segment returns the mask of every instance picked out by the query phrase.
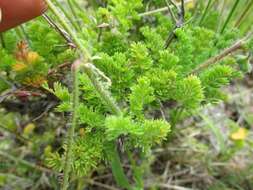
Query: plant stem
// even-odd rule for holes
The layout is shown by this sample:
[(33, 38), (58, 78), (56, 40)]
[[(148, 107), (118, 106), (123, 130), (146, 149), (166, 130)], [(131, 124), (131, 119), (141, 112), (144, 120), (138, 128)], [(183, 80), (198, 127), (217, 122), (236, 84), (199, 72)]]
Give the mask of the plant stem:
[(225, 48), (222, 52), (215, 56), (210, 58), (202, 64), (200, 65), (191, 72), (190, 74), (195, 74), (204, 69), (209, 67), (209, 66), (214, 64), (220, 61), (231, 54), (243, 48), (244, 46), (248, 41), (248, 40), (252, 38), (253, 32), (252, 30), (246, 37), (238, 41), (231, 46), (226, 49)]
[(84, 67), (84, 71), (87, 75), (91, 81), (94, 87), (100, 96), (103, 101), (104, 101), (114, 114), (118, 115), (118, 116), (122, 115), (122, 113), (120, 109), (117, 105), (114, 100), (111, 96), (103, 87), (100, 83), (96, 76), (95, 75), (92, 68), (93, 66), (92, 64), (88, 63), (87, 63), (83, 65)]
[(111, 142), (110, 145), (111, 146), (110, 151), (107, 152), (107, 156), (110, 162), (112, 170), (112, 172), (117, 184), (121, 187), (128, 190), (132, 190), (130, 183), (128, 181), (127, 177), (124, 172), (124, 170), (121, 163), (119, 154), (117, 148), (117, 144), (115, 142)]
[(15, 136), (18, 140), (22, 141), (24, 144), (27, 144), (32, 141), (28, 141), (30, 140), (26, 138), (15, 132), (11, 130), (7, 127), (3, 126), (5, 125), (0, 124), (0, 128), (4, 130), (5, 131), (6, 131), (11, 134)]
[(250, 1), (246, 7), (245, 8), (243, 12), (242, 10), (242, 13), (238, 20), (237, 21), (235, 25), (235, 27), (239, 27), (241, 24), (243, 20), (249, 11), (252, 7), (253, 5), (253, 1)]
[[(169, 10), (168, 6), (167, 6), (165, 7), (164, 7), (150, 11), (144, 12), (145, 13), (141, 13), (137, 16), (142, 17), (152, 15), (157, 13), (164, 12)], [(185, 0), (184, 3), (187, 4), (193, 1), (194, 0)], [(173, 6), (171, 6), (169, 7), (173, 8)], [(180, 5), (179, 2), (178, 5)]]
[(176, 108), (174, 116), (171, 122), (171, 124), (172, 132), (174, 130), (178, 122), (181, 117), (183, 112), (184, 112), (184, 108), (183, 107), (179, 107), (177, 108)]
[(81, 41), (78, 37), (76, 33), (75, 33), (64, 19), (62, 15), (58, 10), (56, 6), (50, 1), (52, 0), (45, 0), (47, 3), (49, 8), (54, 14), (58, 19), (60, 23), (73, 39), (74, 42), (77, 46), (81, 52), (81, 55), (83, 59), (85, 62), (89, 62), (91, 59), (91, 55), (88, 50), (88, 49), (84, 47), (84, 46), (81, 42)]
[[(74, 20), (75, 18), (78, 24), (77, 25), (79, 30), (81, 31), (81, 25), (80, 24), (82, 23), (78, 22), (78, 17), (75, 11), (75, 8), (72, 0), (67, 0), (68, 5), (71, 11), (73, 16), (74, 16)], [(76, 24), (75, 19), (73, 22)]]
[[(74, 134), (77, 123), (78, 116), (77, 113), (77, 107), (79, 103), (79, 95), (78, 74), (78, 68), (74, 68), (72, 71), (73, 79), (73, 85), (74, 89), (73, 90), (72, 114), (72, 125), (69, 129), (68, 132), (67, 145), (67, 149), (63, 172), (64, 170), (64, 176), (62, 188), (63, 190), (67, 190), (69, 183), (69, 178), (71, 170), (72, 153), (72, 149), (74, 138)], [(92, 58), (89, 52), (83, 45), (76, 34), (64, 19), (61, 14), (58, 10), (56, 6), (50, 1), (52, 0), (44, 0), (47, 2), (48, 6), (60, 22), (60, 23), (73, 39), (74, 42), (77, 46), (81, 52), (80, 52), (82, 56), (83, 60), (88, 61)]]
[(226, 150), (225, 140), (220, 129), (216, 127), (212, 120), (212, 119), (205, 115), (199, 112), (198, 114), (202, 120), (203, 120), (206, 125), (206, 128), (211, 131), (214, 135), (216, 139), (219, 149), (220, 154), (221, 153), (224, 153)]
[(234, 13), (236, 9), (239, 4), (240, 0), (236, 0), (235, 3), (232, 8), (223, 26), (220, 33), (222, 34), (225, 30)]
[(201, 25), (207, 14), (212, 2), (212, 0), (209, 0), (203, 14), (200, 20), (199, 25)]
[[(64, 19), (61, 14), (57, 9), (57, 7), (50, 1), (52, 0), (45, 0), (48, 4), (48, 6), (54, 14), (59, 20), (61, 24), (64, 28), (70, 35), (73, 39), (74, 42), (80, 50), (80, 54), (82, 58), (82, 62), (85, 63), (85, 73), (86, 73), (93, 84), (96, 90), (101, 97), (110, 108), (113, 112), (113, 113), (117, 115), (121, 115), (122, 113), (119, 108), (116, 104), (111, 96), (107, 92), (100, 83), (94, 74), (92, 68), (91, 69), (92, 64), (88, 64), (92, 59), (91, 55), (88, 50), (83, 45), (76, 34)], [(68, 159), (66, 158), (65, 162), (64, 175), (63, 190), (67, 190), (68, 185), (69, 181), (70, 165), (69, 159), (71, 162), (71, 148), (73, 140), (74, 130), (75, 126), (77, 123), (76, 109), (73, 110), (72, 126), (69, 137), (70, 138), (68, 144), (70, 153), (68, 153), (69, 157)], [(114, 176), (118, 184), (125, 183), (125, 184), (129, 184), (128, 180), (121, 165), (117, 148), (115, 143), (114, 146), (115, 153), (114, 156), (114, 160), (118, 160), (118, 162), (111, 162), (112, 170), (117, 169), (119, 172), (116, 174), (121, 176), (120, 180), (124, 180), (122, 181), (118, 181), (118, 176)], [(74, 84), (75, 88), (73, 93), (75, 94), (76, 99), (74, 100), (74, 104), (78, 102), (78, 98), (76, 94), (78, 94), (78, 85)], [(74, 73), (75, 80), (76, 84), (78, 81), (77, 76), (77, 72)], [(78, 68), (74, 68), (75, 71)], [(73, 105), (73, 109), (76, 105)]]
[(44, 19), (48, 22), (50, 26), (56, 30), (65, 40), (70, 47), (75, 48), (76, 48), (74, 43), (67, 33), (56, 24), (47, 14), (44, 14), (42, 15)]
[(13, 156), (7, 153), (0, 150), (0, 156), (1, 156), (17, 163), (18, 163), (22, 164), (26, 166), (34, 169), (41, 172), (51, 173), (55, 173), (51, 170), (50, 170), (47, 168), (34, 164), (19, 158), (15, 156)]
[(58, 8), (59, 6), (59, 8), (66, 17), (70, 22), (71, 24), (75, 29), (75, 30), (79, 31), (77, 30), (80, 30), (80, 28), (78, 24), (77, 25), (73, 18), (71, 14), (70, 15), (68, 9), (67, 11), (65, 7), (63, 7), (62, 3), (58, 2), (58, 0), (55, 0), (55, 2), (57, 6)]
[(67, 190), (69, 183), (69, 177), (71, 170), (71, 164), (73, 159), (72, 152), (72, 148), (74, 141), (74, 137), (75, 129), (77, 125), (78, 118), (78, 114), (79, 96), (79, 87), (78, 72), (78, 68), (74, 68), (72, 72), (73, 80), (73, 86), (72, 105), (72, 120), (71, 125), (68, 130), (67, 144), (67, 148), (66, 153), (64, 167), (64, 175), (62, 188), (63, 190)]
[[(109, 153), (107, 152), (110, 163), (114, 177), (118, 185), (129, 190), (131, 190), (131, 186), (129, 182), (128, 181), (127, 177), (124, 172), (124, 170), (122, 166), (117, 148), (117, 144), (115, 142), (111, 142), (110, 145), (111, 145), (111, 149)], [(85, 64), (84, 66), (84, 70), (90, 79), (94, 87), (99, 94), (101, 98), (108, 106), (115, 115), (121, 116), (122, 112), (108, 92), (104, 89), (95, 75), (92, 69), (92, 65), (90, 64)]]

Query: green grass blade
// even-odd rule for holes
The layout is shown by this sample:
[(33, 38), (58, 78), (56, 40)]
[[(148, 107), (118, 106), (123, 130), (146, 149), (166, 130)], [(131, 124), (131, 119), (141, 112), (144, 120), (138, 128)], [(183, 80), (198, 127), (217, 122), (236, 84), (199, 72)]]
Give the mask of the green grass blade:
[(229, 13), (229, 14), (222, 28), (220, 33), (222, 34), (225, 30), (233, 15), (235, 11), (239, 4), (240, 0), (236, 0), (230, 12)]

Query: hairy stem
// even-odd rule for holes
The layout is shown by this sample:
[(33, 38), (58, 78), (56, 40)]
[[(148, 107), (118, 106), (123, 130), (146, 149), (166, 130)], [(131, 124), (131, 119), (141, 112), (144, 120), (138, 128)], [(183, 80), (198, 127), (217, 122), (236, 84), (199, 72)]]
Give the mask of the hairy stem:
[[(120, 109), (117, 105), (114, 100), (107, 91), (102, 86), (94, 73), (93, 69), (93, 65), (88, 63), (84, 64), (79, 63), (76, 67), (80, 66), (84, 68), (84, 71), (87, 75), (98, 93), (103, 101), (104, 101), (114, 114), (119, 116), (123, 115)], [(108, 158), (110, 162), (113, 174), (116, 181), (119, 186), (125, 188), (129, 190), (131, 189), (131, 185), (128, 181), (127, 177), (124, 172), (124, 170), (121, 163), (119, 154), (117, 149), (117, 145), (114, 141), (109, 144), (111, 145), (111, 149), (109, 153), (106, 154), (108, 154)]]
[[(110, 163), (114, 177), (116, 181), (119, 186), (126, 189), (131, 190), (131, 186), (124, 172), (124, 170), (121, 163), (119, 154), (117, 148), (117, 143), (113, 142), (110, 143), (111, 147), (111, 148), (110, 152), (107, 152)], [(104, 89), (95, 75), (92, 68), (92, 64), (87, 63), (81, 66), (85, 67), (84, 68), (84, 72), (87, 74), (96, 90), (99, 94), (101, 98), (107, 105), (115, 115), (121, 116), (122, 112), (108, 92)]]
[(84, 64), (84, 71), (88, 76), (92, 83), (94, 87), (100, 96), (103, 101), (104, 101), (114, 114), (118, 115), (118, 116), (122, 115), (120, 108), (117, 105), (114, 100), (111, 96), (103, 87), (100, 83), (96, 76), (95, 75), (93, 69), (93, 65), (89, 63), (85, 63), (87, 64)]
[(71, 164), (73, 160), (72, 149), (72, 148), (74, 141), (74, 137), (75, 129), (77, 125), (78, 117), (78, 113), (77, 113), (79, 102), (79, 89), (78, 72), (78, 68), (74, 68), (72, 72), (73, 78), (73, 86), (72, 105), (72, 120), (71, 125), (68, 130), (67, 143), (67, 147), (65, 159), (64, 168), (64, 175), (62, 188), (63, 190), (67, 190), (69, 183), (69, 178), (71, 170)]
[[(56, 6), (50, 1), (52, 0), (45, 0), (48, 4), (48, 6), (54, 14), (57, 17), (61, 24), (73, 39), (74, 42), (79, 49), (83, 64), (84, 63), (89, 63), (92, 59), (91, 55), (88, 49), (86, 49), (80, 41), (77, 35), (68, 24), (64, 19), (61, 14), (58, 10)], [(116, 104), (113, 99), (107, 91), (102, 86), (93, 72), (92, 68), (93, 64), (86, 64), (85, 67), (85, 73), (86, 73), (93, 84), (97, 92), (113, 112), (113, 113), (117, 115), (121, 115), (121, 112), (119, 108)], [(64, 175), (63, 190), (67, 190), (68, 185), (69, 181), (70, 165), (69, 159), (71, 162), (71, 148), (73, 141), (74, 130), (77, 120), (75, 110), (74, 108), (73, 113), (74, 111), (72, 118), (72, 127), (70, 133), (72, 133), (68, 136), (72, 136), (69, 141), (68, 143), (70, 148), (68, 148), (70, 158), (66, 158), (65, 162)], [(119, 160), (119, 162), (111, 163), (112, 169), (116, 168), (118, 170), (117, 175), (121, 176), (120, 180), (125, 180), (122, 182), (117, 180), (119, 176), (115, 176), (115, 178), (118, 184), (125, 183), (125, 184), (129, 184), (128, 180), (125, 174), (119, 159), (119, 154), (116, 147), (116, 144), (114, 144), (115, 148), (113, 149), (116, 150), (116, 151), (114, 155), (115, 156), (114, 160)], [(78, 97), (76, 97), (77, 92), (78, 92), (78, 87), (73, 91), (78, 103)], [(78, 81), (77, 76), (78, 72), (75, 72), (74, 75), (76, 82)], [(74, 68), (75, 71), (78, 68)], [(73, 101), (76, 102), (76, 100)]]

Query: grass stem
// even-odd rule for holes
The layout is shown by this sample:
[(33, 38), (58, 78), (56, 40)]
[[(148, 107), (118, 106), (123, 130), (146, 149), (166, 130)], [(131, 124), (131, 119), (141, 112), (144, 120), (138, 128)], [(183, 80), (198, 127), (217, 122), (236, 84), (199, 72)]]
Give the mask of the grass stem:
[(207, 14), (213, 0), (209, 0), (203, 14), (202, 15), (202, 16), (200, 20), (199, 25), (201, 25), (205, 18)]
[(239, 27), (244, 19), (245, 18), (252, 7), (253, 5), (253, 1), (250, 1), (242, 12), (241, 16), (239, 17), (235, 25), (235, 27)]
[(236, 9), (239, 4), (240, 0), (236, 0), (230, 12), (229, 13), (229, 14), (226, 20), (225, 21), (225, 22), (222, 28), (220, 33), (222, 34), (225, 30), (233, 15)]

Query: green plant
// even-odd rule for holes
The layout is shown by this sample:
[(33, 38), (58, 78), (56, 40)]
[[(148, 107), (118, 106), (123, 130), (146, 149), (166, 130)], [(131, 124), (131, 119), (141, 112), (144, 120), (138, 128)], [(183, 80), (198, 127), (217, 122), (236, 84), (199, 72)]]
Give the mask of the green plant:
[[(171, 3), (168, 8), (165, 1), (158, 1), (152, 4), (153, 7), (166, 6), (161, 12), (157, 11), (146, 14), (138, 14), (144, 11), (149, 1), (139, 1), (112, 0), (106, 1), (106, 7), (98, 8), (99, 3), (93, 1), (86, 13), (81, 8), (81, 2), (74, 0), (67, 1), (62, 5), (57, 1), (46, 0), (51, 10), (50, 14), (59, 30), (54, 31), (41, 18), (26, 26), (27, 35), (33, 54), (32, 64), (29, 62), (29, 49), (22, 50), (21, 60), (26, 63), (15, 63), (20, 60), (20, 56), (13, 56), (14, 45), (19, 37), (18, 32), (10, 31), (3, 35), (5, 43), (4, 48), (0, 50), (1, 60), (0, 68), (4, 76), (0, 80), (3, 84), (7, 81), (23, 86), (28, 90), (31, 86), (37, 90), (42, 87), (42, 92), (53, 94), (60, 102), (55, 111), (72, 114), (66, 119), (72, 121), (68, 125), (67, 140), (63, 143), (61, 151), (50, 151), (45, 154), (45, 161), (48, 166), (58, 172), (64, 172), (62, 189), (65, 190), (73, 186), (72, 182), (84, 176), (88, 176), (99, 167), (102, 161), (109, 162), (116, 181), (121, 188), (129, 189), (144, 189), (143, 184), (139, 182), (143, 174), (138, 175), (133, 183), (126, 174), (124, 166), (121, 162), (122, 156), (127, 153), (132, 165), (136, 167), (142, 167), (153, 146), (161, 144), (168, 136), (170, 132), (174, 132), (175, 126), (184, 115), (191, 115), (198, 107), (225, 99), (225, 95), (222, 91), (222, 87), (228, 85), (230, 81), (242, 75), (242, 63), (234, 54), (240, 51), (246, 61), (251, 58), (249, 53), (252, 49), (252, 32), (241, 34), (228, 26), (239, 0), (232, 8), (220, 33), (216, 33), (213, 29), (202, 26), (213, 3), (209, 1), (198, 25), (196, 21), (190, 19), (195, 16), (191, 11), (184, 13), (184, 3), (175, 5)], [(50, 75), (52, 69), (61, 68), (61, 64), (66, 63), (70, 64), (75, 60), (71, 67), (71, 71), (64, 74), (73, 81), (70, 86), (65, 80), (59, 81)], [(171, 15), (178, 14), (183, 23), (175, 27), (170, 17), (162, 12), (169, 10)], [(132, 157), (140, 157), (143, 161), (139, 166)], [(8, 88), (9, 82), (6, 86), (0, 84), (0, 90)], [(171, 42), (167, 43), (168, 35), (172, 35)]]

